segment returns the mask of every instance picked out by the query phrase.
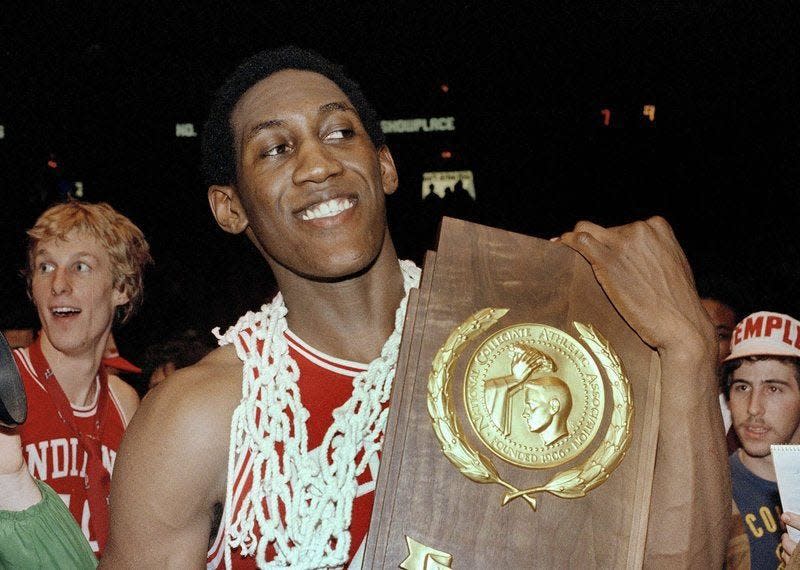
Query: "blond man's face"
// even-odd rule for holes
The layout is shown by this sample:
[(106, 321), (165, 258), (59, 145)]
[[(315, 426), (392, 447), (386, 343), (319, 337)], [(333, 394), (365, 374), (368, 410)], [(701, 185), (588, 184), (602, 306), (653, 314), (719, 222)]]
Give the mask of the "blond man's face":
[(31, 283), (31, 291), (44, 333), (52, 346), (63, 353), (77, 355), (89, 350), (94, 352), (101, 341), (105, 348), (105, 340), (112, 324), (116, 308), (129, 300), (126, 294), (114, 288), (111, 263), (108, 253), (94, 237), (80, 230), (72, 230), (62, 239), (41, 240), (34, 249)]

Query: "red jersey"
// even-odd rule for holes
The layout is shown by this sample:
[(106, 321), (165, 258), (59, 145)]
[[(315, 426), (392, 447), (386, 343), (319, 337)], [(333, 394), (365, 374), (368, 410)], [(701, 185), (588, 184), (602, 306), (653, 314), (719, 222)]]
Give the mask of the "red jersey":
[[(96, 555), (100, 555), (98, 541), (104, 544), (106, 537), (98, 537), (92, 532), (91, 515), (86, 487), (88, 464), (94, 460), (84, 448), (79, 437), (67, 421), (62, 421), (57, 405), (47, 388), (49, 379), (43, 377), (45, 373), (31, 361), (30, 348), (14, 349), (14, 356), (22, 377), (27, 399), (28, 412), (26, 421), (19, 428), (24, 456), (32, 476), (50, 485), (60, 496), (83, 531)], [(113, 471), (116, 454), (129, 418), (125, 417), (119, 402), (106, 384), (107, 397), (101, 397), (101, 384), (99, 374), (95, 380), (98, 387), (94, 401), (88, 406), (71, 406), (72, 424), (84, 434), (94, 434), (99, 410), (98, 402), (106, 402), (102, 431), (99, 435), (102, 465), (109, 474)]]
[[(307, 409), (310, 415), (307, 421), (308, 446), (309, 450), (317, 449), (322, 443), (327, 431), (333, 423), (333, 411), (344, 404), (352, 395), (354, 377), (367, 369), (367, 365), (339, 359), (324, 354), (311, 347), (287, 330), (286, 337), (289, 347), (289, 353), (299, 368), (298, 388), (302, 405)], [(358, 486), (354, 502), (350, 529), (351, 541), (348, 566), (360, 567), (373, 506), (375, 485), (380, 457), (376, 454), (363, 474), (357, 478)], [(252, 455), (248, 452), (236, 458), (235, 474), (232, 503), (237, 512), (240, 508), (243, 496), (250, 491), (252, 483)], [(230, 519), (224, 512), (214, 543), (208, 553), (207, 568), (224, 568), (224, 541), (225, 521)], [(231, 549), (232, 568), (256, 568), (255, 557), (242, 557), (239, 550)], [(275, 556), (274, 548), (270, 544), (267, 549), (267, 561)]]

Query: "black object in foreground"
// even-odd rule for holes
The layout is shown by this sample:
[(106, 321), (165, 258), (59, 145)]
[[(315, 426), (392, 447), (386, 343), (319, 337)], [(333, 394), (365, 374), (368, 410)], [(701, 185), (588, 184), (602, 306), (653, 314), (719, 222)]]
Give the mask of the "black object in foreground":
[(10, 426), (12, 427), (23, 423), (27, 415), (27, 402), (21, 376), (15, 362), (12, 351), (5, 337), (0, 332), (0, 425)]

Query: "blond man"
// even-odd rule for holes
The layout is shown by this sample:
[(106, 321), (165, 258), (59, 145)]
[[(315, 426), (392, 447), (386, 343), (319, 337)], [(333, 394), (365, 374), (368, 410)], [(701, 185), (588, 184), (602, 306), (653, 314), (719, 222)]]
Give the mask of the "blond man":
[(135, 389), (116, 376), (108, 374), (101, 362), (114, 321), (125, 322), (141, 302), (144, 267), (151, 261), (148, 245), (141, 231), (127, 218), (108, 205), (71, 201), (48, 208), (28, 232), (29, 238), (27, 276), (29, 294), (36, 307), (42, 330), (30, 347), (14, 350), (14, 358), (22, 375), (28, 404), (28, 419), (18, 429), (24, 458), (32, 476), (52, 487), (68, 507), (98, 558), (102, 552), (108, 534), (108, 497), (116, 453), (127, 425), (138, 405)]

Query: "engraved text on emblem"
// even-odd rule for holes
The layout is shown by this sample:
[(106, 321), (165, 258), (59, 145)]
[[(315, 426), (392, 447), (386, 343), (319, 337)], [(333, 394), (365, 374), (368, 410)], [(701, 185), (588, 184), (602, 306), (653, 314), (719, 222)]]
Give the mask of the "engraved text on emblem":
[(603, 416), (604, 390), (599, 369), (589, 352), (578, 341), (559, 329), (540, 324), (520, 324), (503, 329), (485, 340), (474, 353), (468, 365), (464, 387), (464, 399), (470, 422), (481, 440), (499, 457), (518, 466), (533, 468), (547, 468), (565, 463), (580, 454), (594, 439)]

